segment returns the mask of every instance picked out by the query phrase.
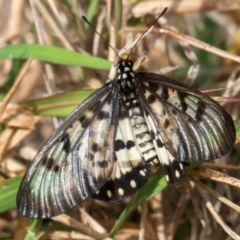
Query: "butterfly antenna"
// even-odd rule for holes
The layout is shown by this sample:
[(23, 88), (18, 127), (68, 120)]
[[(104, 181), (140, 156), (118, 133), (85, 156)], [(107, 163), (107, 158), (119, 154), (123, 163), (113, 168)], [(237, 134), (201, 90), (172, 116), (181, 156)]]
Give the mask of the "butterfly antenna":
[(128, 55), (128, 57), (130, 56), (140, 40), (145, 36), (145, 35), (156, 23), (166, 12), (168, 9), (167, 7), (163, 9), (162, 13), (158, 16), (147, 30), (145, 30), (141, 36), (137, 41), (133, 47)]
[(97, 33), (95, 26), (94, 26), (89, 22), (85, 16), (82, 16), (83, 21), (85, 21), (94, 31), (98, 36), (100, 36), (101, 39), (106, 43), (107, 43), (107, 44), (116, 54), (119, 58), (121, 58), (118, 54), (117, 52), (108, 42), (98, 31)]
[[(166, 6), (162, 12), (154, 21), (148, 29), (144, 31), (144, 32), (141, 36), (137, 41), (131, 50), (129, 54), (127, 54), (127, 59), (130, 56), (140, 40), (144, 37), (147, 32), (152, 28), (161, 17), (165, 14), (168, 9)], [(95, 26), (94, 26), (89, 22), (85, 16), (82, 16), (83, 21), (85, 21), (94, 31), (97, 35), (99, 35), (102, 40), (115, 52), (117, 56), (121, 59), (121, 58), (118, 54), (118, 53), (107, 41), (98, 31), (97, 33)]]

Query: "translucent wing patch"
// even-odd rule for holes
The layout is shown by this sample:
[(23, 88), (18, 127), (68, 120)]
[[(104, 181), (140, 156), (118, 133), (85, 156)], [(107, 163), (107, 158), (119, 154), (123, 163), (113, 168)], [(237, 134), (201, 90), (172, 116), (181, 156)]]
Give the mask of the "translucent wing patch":
[(116, 158), (116, 164), (114, 165), (114, 169), (110, 178), (100, 190), (93, 197), (100, 200), (109, 201), (119, 201), (131, 195), (139, 189), (147, 180), (149, 172), (149, 166), (141, 154), (138, 147), (130, 120), (126, 107), (122, 103), (119, 114), (119, 120), (117, 126), (116, 136), (114, 145), (114, 149)]
[(92, 95), (79, 106), (62, 124), (54, 133), (37, 155), (27, 172), (21, 184), (17, 197), (17, 207), (22, 215), (32, 218), (46, 218), (57, 215), (67, 211), (95, 193), (102, 187), (112, 174), (112, 172), (115, 168), (114, 140), (116, 124), (118, 121), (118, 107), (119, 103), (116, 85), (109, 83)]
[[(155, 144), (160, 146), (160, 149), (165, 149), (164, 152), (162, 150), (158, 151), (158, 155), (161, 162), (165, 168), (165, 170), (169, 184), (175, 184), (183, 178), (186, 167), (178, 164), (198, 161), (211, 160), (223, 156), (230, 150), (234, 143), (236, 137), (234, 124), (232, 119), (225, 110), (208, 96), (184, 84), (164, 76), (152, 73), (146, 73), (140, 72), (135, 75), (138, 81), (138, 87), (140, 103), (144, 111), (148, 123), (153, 131), (153, 137), (155, 140)], [(184, 169), (176, 172), (176, 169)], [(169, 157), (162, 157), (167, 154)]]

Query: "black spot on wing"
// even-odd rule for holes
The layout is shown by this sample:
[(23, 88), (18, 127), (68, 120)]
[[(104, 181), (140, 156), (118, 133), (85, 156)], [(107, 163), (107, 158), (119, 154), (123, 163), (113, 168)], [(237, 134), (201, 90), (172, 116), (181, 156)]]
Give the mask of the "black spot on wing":
[(135, 142), (133, 141), (129, 141), (131, 140), (127, 141), (126, 148), (129, 149), (130, 149), (135, 146)]
[(52, 158), (48, 158), (50, 159), (47, 159), (46, 165), (47, 163), (46, 168), (48, 170), (52, 170), (54, 164), (54, 160)]
[(84, 128), (88, 127), (91, 121), (91, 119), (87, 117), (83, 117), (85, 118), (81, 119), (82, 121), (81, 122), (82, 128)]
[(52, 170), (56, 173), (58, 173), (60, 169), (61, 168), (57, 165), (53, 167), (55, 168)]
[(158, 138), (156, 141), (158, 147), (161, 148), (164, 146), (161, 140)]
[(67, 154), (69, 152), (71, 148), (70, 137), (68, 133), (64, 133), (59, 140), (59, 141), (63, 143), (63, 152), (64, 150)]
[(159, 84), (151, 83), (149, 83), (149, 88), (150, 92), (156, 92), (159, 88)]
[(86, 117), (86, 114), (82, 114), (79, 118), (80, 119), (78, 119), (81, 124), (85, 121)]
[(155, 102), (156, 100), (156, 96), (152, 94), (153, 95), (149, 95), (147, 99), (148, 103), (151, 104)]
[(206, 104), (205, 106), (204, 102), (200, 101), (198, 103), (198, 107), (197, 108), (195, 117), (197, 121), (201, 121), (202, 119), (202, 115), (203, 117), (206, 108)]
[(160, 97), (164, 100), (168, 100), (169, 96), (169, 92), (168, 94), (169, 89), (166, 87), (162, 87), (162, 91)]
[(100, 120), (106, 119), (110, 118), (110, 116), (108, 112), (103, 111), (99, 111), (99, 113), (97, 115), (97, 119)]
[(150, 130), (150, 135), (152, 139), (155, 139), (155, 134), (153, 130)]
[(93, 162), (93, 166), (101, 168), (107, 168), (108, 166), (108, 161), (104, 160), (100, 161), (95, 161)]
[(187, 105), (185, 101), (185, 99), (187, 96), (187, 94), (180, 91), (177, 91), (177, 92), (180, 102), (182, 112), (185, 113), (187, 109)]
[(169, 127), (170, 123), (169, 119), (165, 119), (165, 120), (163, 124), (163, 128), (166, 129)]
[(116, 139), (114, 145), (115, 151), (118, 151), (125, 148), (125, 144), (122, 140), (118, 139), (117, 141)]
[(93, 144), (92, 142), (91, 149), (93, 152), (97, 152), (101, 149), (99, 149), (99, 144), (98, 144), (94, 142)]

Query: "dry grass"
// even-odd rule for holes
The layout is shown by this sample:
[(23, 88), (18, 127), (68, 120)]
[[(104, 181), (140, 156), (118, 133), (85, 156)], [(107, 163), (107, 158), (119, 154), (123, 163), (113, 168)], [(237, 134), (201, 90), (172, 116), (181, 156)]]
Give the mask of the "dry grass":
[[(80, 18), (84, 14), (101, 35), (116, 49), (120, 49), (126, 44), (140, 36), (166, 6), (170, 10), (160, 19), (161, 25), (156, 24), (151, 34), (147, 35), (139, 44), (131, 57), (136, 58), (146, 55), (148, 61), (142, 66), (149, 71), (167, 72), (170, 76), (195, 86), (200, 89), (215, 89), (214, 96), (220, 98), (224, 107), (234, 119), (238, 119), (239, 76), (240, 48), (239, 36), (240, 14), (240, 1), (227, 0), (223, 1), (205, 0), (191, 1), (187, 0), (177, 1), (172, 0), (146, 1), (115, 1), (115, 6), (109, 1), (67, 1), (41, 0), (18, 1), (0, 0), (0, 48), (21, 43), (54, 46), (88, 55), (96, 56), (113, 62), (117, 56), (100, 37)], [(89, 199), (69, 212), (48, 221), (30, 221), (19, 215), (15, 207), (15, 197), (20, 178), (39, 148), (51, 134), (58, 121), (40, 115), (60, 116), (53, 111), (56, 106), (73, 108), (78, 100), (62, 96), (61, 103), (53, 99), (48, 100), (45, 105), (41, 102), (36, 109), (19, 104), (31, 99), (39, 99), (62, 92), (69, 92), (79, 89), (97, 89), (105, 83), (109, 72), (100, 64), (87, 68), (82, 65), (67, 63), (66, 56), (52, 56), (44, 61), (40, 61), (40, 54), (28, 55), (33, 59), (23, 63), (27, 57), (7, 55), (14, 59), (2, 57), (0, 49), (0, 56), (2, 60), (0, 64), (0, 95), (2, 103), (0, 107), (0, 121), (4, 126), (0, 134), (0, 177), (1, 189), (5, 189), (0, 196), (0, 233), (0, 239), (36, 239), (106, 239), (121, 212), (125, 209), (131, 198), (119, 203), (105, 203)], [(163, 240), (178, 239), (213, 239), (240, 239), (240, 215), (239, 210), (240, 194), (238, 149), (236, 145), (232, 152), (218, 161), (204, 164), (200, 168), (189, 171), (186, 182), (179, 186), (178, 191), (174, 188), (167, 188), (131, 212), (127, 219), (113, 238), (117, 240), (128, 239), (159, 239)], [(59, 59), (66, 60), (66, 65), (54, 64), (51, 62), (59, 63)], [(178, 66), (177, 70), (169, 72), (169, 65), (173, 69)]]

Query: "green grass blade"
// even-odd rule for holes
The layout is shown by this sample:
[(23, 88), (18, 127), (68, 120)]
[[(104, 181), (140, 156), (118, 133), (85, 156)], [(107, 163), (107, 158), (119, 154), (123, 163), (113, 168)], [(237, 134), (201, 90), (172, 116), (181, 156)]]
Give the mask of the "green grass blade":
[(43, 116), (50, 116), (59, 117), (63, 118), (68, 116), (75, 108), (91, 94), (96, 90), (78, 90), (78, 91), (63, 93), (48, 97), (40, 99), (33, 100), (22, 103), (21, 105), (31, 111), (36, 115)]
[(43, 61), (58, 64), (77, 66), (87, 67), (97, 69), (109, 70), (111, 66), (110, 62), (104, 59), (99, 58), (85, 55), (75, 52), (56, 47), (34, 44), (21, 44), (17, 45), (9, 45), (4, 47), (0, 49), (0, 59), (4, 59), (8, 58), (13, 59), (28, 59), (31, 57)]
[(19, 186), (22, 179), (22, 177), (18, 176), (13, 178), (5, 180), (1, 182), (0, 183), (0, 213), (4, 212), (13, 208), (16, 207), (16, 196), (18, 189)]

